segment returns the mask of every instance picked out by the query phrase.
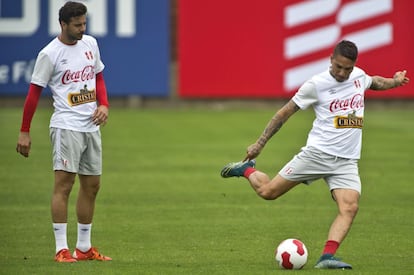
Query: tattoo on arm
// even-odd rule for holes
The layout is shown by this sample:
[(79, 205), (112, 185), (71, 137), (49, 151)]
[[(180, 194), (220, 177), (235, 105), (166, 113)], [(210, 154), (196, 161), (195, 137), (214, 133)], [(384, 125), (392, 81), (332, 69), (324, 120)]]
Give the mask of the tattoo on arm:
[(379, 76), (373, 76), (372, 78), (372, 82), (370, 88), (370, 89), (375, 90), (385, 90), (397, 87), (398, 86), (399, 86), (397, 82), (394, 78), (386, 78)]
[(264, 131), (258, 140), (258, 143), (262, 146), (264, 146), (267, 142), (274, 134), (278, 132), (283, 125), (288, 119), (288, 118), (300, 109), (291, 99), (287, 104), (286, 104), (278, 111), (276, 113), (269, 122), (266, 127)]

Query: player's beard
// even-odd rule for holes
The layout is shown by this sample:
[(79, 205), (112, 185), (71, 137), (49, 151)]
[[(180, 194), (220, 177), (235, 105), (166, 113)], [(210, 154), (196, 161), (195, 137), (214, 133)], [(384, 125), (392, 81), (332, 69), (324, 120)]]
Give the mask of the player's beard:
[(340, 77), (336, 76), (333, 78), (335, 78), (337, 82), (343, 82), (347, 80), (349, 78)]
[(73, 37), (77, 40), (81, 40), (83, 36), (83, 33), (79, 33), (81, 34), (76, 35), (76, 37)]
[(346, 81), (349, 77), (349, 74), (347, 77), (343, 77), (339, 76), (333, 72), (335, 71), (332, 70), (332, 67), (329, 72), (330, 72), (331, 76), (338, 82), (342, 82)]
[(82, 32), (78, 33), (73, 33), (68, 35), (70, 40), (73, 41), (81, 40), (83, 36), (84, 33)]

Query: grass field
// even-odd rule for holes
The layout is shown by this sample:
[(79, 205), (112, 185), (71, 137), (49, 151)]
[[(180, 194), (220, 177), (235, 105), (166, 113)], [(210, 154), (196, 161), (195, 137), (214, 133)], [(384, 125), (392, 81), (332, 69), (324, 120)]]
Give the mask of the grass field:
[[(224, 164), (244, 158), (245, 148), (257, 138), (275, 110), (269, 108), (250, 110), (245, 109), (215, 110), (188, 107), (183, 109), (112, 109), (109, 122), (102, 130), (104, 147), (104, 172), (94, 220), (92, 241), (103, 253), (113, 257), (113, 262), (81, 262), (73, 264), (58, 264), (53, 261), (54, 245), (49, 205), (53, 182), (48, 131), (51, 109), (38, 109), (32, 124), (32, 154), (27, 160), (16, 153), (15, 148), (21, 117), (21, 108), (1, 108), (0, 113), (1, 134), (0, 157), (0, 274), (273, 274), (288, 272), (279, 270), (274, 260), (274, 249), (281, 240), (292, 237), (301, 239), (307, 246), (309, 253), (308, 264), (300, 271), (288, 271), (289, 274), (325, 274), (338, 271), (314, 270), (313, 265), (320, 255), (330, 223), (337, 211), (324, 182), (318, 181), (309, 186), (300, 186), (276, 201), (265, 201), (259, 198), (242, 178), (221, 179), (219, 173)], [(353, 265), (352, 274), (412, 274), (414, 261), (413, 215), (414, 197), (413, 175), (414, 161), (414, 110), (380, 110), (367, 107), (364, 134), (363, 156), (359, 166), (364, 189), (359, 212), (350, 234), (338, 251), (338, 256)], [(297, 113), (272, 140), (258, 159), (258, 168), (273, 175), (304, 144), (313, 119), (311, 110)], [(78, 187), (77, 183), (71, 197), (68, 231), (69, 244), (73, 249), (76, 239), (75, 199)]]

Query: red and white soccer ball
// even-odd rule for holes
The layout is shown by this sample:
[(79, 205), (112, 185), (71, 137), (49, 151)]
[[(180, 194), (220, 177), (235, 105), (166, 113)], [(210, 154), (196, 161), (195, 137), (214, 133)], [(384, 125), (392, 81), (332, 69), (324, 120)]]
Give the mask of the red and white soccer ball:
[(297, 239), (286, 239), (280, 243), (276, 250), (275, 254), (275, 258), (281, 268), (286, 269), (300, 269), (306, 264), (308, 256), (308, 252), (306, 247), (304, 243)]

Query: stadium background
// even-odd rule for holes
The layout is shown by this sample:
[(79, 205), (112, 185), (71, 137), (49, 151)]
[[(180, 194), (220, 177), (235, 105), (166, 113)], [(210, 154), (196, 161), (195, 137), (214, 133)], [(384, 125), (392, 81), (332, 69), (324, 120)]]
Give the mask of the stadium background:
[[(251, 5), (250, 1), (216, 0), (205, 2), (185, 0), (110, 0), (106, 1), (87, 1), (89, 8), (88, 32), (97, 37), (106, 66), (105, 75), (112, 105), (124, 105), (140, 107), (161, 104), (231, 102), (282, 100), (291, 97), (297, 87), (311, 75), (329, 66), (329, 57), (333, 45), (342, 38), (353, 39), (361, 49), (358, 65), (369, 73), (389, 76), (398, 69), (407, 69), (409, 75), (413, 70), (413, 57), (410, 51), (414, 44), (414, 37), (409, 29), (414, 20), (410, 15), (414, 2), (390, 0), (334, 1), (261, 0), (258, 5)], [(0, 41), (4, 50), (0, 52), (0, 94), (2, 105), (22, 104), (22, 98), (26, 93), (36, 55), (40, 49), (58, 33), (57, 11), (64, 1), (28, 0), (13, 1), (7, 0), (1, 2)], [(400, 89), (378, 94), (368, 93), (367, 97), (406, 102), (414, 97), (408, 86)]]

